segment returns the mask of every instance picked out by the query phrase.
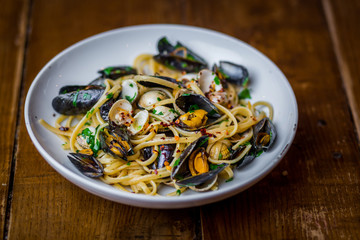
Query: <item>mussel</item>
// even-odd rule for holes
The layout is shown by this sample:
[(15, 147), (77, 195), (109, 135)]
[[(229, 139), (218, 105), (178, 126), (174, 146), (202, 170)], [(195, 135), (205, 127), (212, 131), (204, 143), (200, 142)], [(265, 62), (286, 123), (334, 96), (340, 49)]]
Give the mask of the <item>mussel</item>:
[(159, 54), (154, 56), (154, 60), (162, 64), (171, 69), (175, 69), (180, 71), (191, 72), (197, 72), (204, 68), (207, 68), (207, 63), (200, 57), (188, 48), (179, 42), (174, 46), (170, 44), (166, 37), (162, 37), (158, 42), (158, 46)]
[(192, 190), (200, 191), (205, 189), (209, 189), (216, 181), (217, 175), (229, 164), (218, 164), (220, 165), (209, 164), (207, 160), (207, 154), (205, 150), (207, 146), (209, 137), (207, 136), (202, 136), (188, 146), (183, 152), (180, 157), (175, 164), (172, 170), (171, 179), (175, 180), (177, 185), (182, 186), (188, 187), (197, 186)]
[(137, 73), (136, 69), (133, 68), (129, 66), (111, 66), (109, 67), (108, 67), (98, 71), (101, 75), (101, 76), (90, 82), (89, 85), (104, 85), (104, 83), (105, 79), (108, 79), (115, 80), (121, 77), (134, 74), (135, 76)]
[(256, 151), (260, 151), (262, 150), (266, 152), (269, 148), (270, 149), (276, 138), (276, 130), (274, 125), (268, 117), (264, 118), (260, 121), (253, 127), (254, 143), (254, 147)]
[(178, 108), (185, 113), (178, 118), (175, 122), (179, 127), (184, 128), (191, 130), (194, 130), (208, 126), (215, 121), (221, 116), (217, 108), (211, 103), (209, 99), (201, 95), (192, 93), (186, 93), (181, 95), (176, 98), (175, 103)]
[(182, 83), (177, 81), (176, 79), (169, 77), (157, 75), (152, 76), (142, 75), (138, 75), (134, 77), (135, 82), (136, 81), (143, 86), (147, 87), (152, 88), (158, 87), (165, 88), (183, 87)]
[(55, 111), (61, 114), (68, 115), (72, 115), (83, 114), (90, 110), (93, 105), (95, 105), (102, 95), (104, 91), (104, 87), (98, 86), (91, 85), (87, 86), (66, 86), (60, 89), (62, 92), (52, 100), (52, 105)]
[(238, 85), (244, 85), (248, 83), (249, 78), (249, 74), (247, 68), (242, 65), (241, 65), (226, 61), (220, 61), (219, 66), (215, 65), (213, 67), (213, 71), (216, 72), (220, 79), (224, 79), (228, 82)]
[(122, 158), (122, 159), (126, 160), (128, 155), (132, 155), (133, 153), (132, 144), (131, 146), (129, 135), (126, 128), (124, 127), (112, 126), (111, 123), (108, 127), (104, 128), (104, 130), (100, 132), (99, 136), (100, 138), (101, 148), (106, 152), (111, 154), (116, 157)]
[(69, 153), (68, 157), (69, 159), (80, 172), (85, 175), (85, 176), (94, 178), (102, 176), (104, 171), (102, 164), (94, 157), (89, 155), (78, 153)]

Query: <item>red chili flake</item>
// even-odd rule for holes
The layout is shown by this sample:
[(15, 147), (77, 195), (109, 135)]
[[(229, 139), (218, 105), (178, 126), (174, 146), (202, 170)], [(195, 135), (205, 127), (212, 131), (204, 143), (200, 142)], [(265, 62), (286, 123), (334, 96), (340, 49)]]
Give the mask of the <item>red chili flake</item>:
[(155, 168), (154, 172), (157, 176), (158, 173), (157, 168), (156, 170)]
[(160, 138), (163, 140), (165, 140), (165, 137)]
[(61, 126), (59, 129), (59, 130), (64, 131), (68, 131), (69, 129), (69, 127), (65, 127)]
[(179, 153), (181, 151), (179, 149), (175, 152)]

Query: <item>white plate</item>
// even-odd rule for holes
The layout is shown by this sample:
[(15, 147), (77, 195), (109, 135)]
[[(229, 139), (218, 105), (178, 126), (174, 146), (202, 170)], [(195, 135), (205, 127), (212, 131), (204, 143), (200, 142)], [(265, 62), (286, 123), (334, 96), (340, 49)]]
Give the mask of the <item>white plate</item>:
[[(210, 30), (194, 27), (178, 25), (142, 25), (117, 29), (96, 35), (77, 43), (63, 51), (55, 57), (42, 69), (33, 82), (28, 92), (25, 105), (25, 121), (28, 132), (36, 148), (49, 164), (59, 173), (73, 183), (91, 193), (116, 202), (135, 206), (151, 208), (180, 208), (204, 205), (230, 197), (248, 188), (266, 176), (282, 159), (292, 143), (297, 128), (298, 114), (296, 99), (289, 83), (277, 66), (261, 53), (246, 43), (221, 33)], [(263, 154), (241, 170), (235, 170), (234, 180), (226, 183), (221, 183), (218, 191), (199, 193), (188, 190), (180, 196), (173, 197), (151, 196), (140, 194), (132, 194), (118, 190), (98, 180), (85, 177), (71, 164), (66, 156), (67, 152), (61, 149), (61, 140), (38, 123), (38, 119), (42, 118), (50, 123), (54, 123), (53, 110), (51, 104), (52, 99), (56, 96), (60, 87), (73, 84), (86, 84), (98, 76), (97, 70), (103, 67), (118, 65), (132, 65), (136, 56), (142, 53), (156, 54), (156, 43), (163, 36), (167, 36), (171, 42), (180, 41), (208, 61), (210, 65), (221, 60), (226, 60), (241, 64), (248, 68), (250, 76), (252, 101), (261, 100), (269, 101), (275, 109), (274, 122), (278, 133), (276, 142), (271, 151)]]

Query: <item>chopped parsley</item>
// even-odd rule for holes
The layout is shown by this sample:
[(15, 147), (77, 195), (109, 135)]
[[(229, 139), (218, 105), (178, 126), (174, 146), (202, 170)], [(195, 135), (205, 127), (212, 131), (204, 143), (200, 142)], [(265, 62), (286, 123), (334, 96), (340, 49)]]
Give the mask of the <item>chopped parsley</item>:
[(159, 115), (164, 115), (163, 112), (160, 111), (158, 114)]
[(88, 116), (93, 113), (95, 109), (93, 108), (87, 112), (86, 117), (86, 118), (90, 117)]
[(181, 190), (179, 188), (176, 192), (177, 195), (181, 195)]
[(250, 78), (246, 77), (243, 82), (242, 85), (243, 86), (245, 87), (247, 84), (249, 80), (249, 79)]
[(182, 96), (190, 96), (190, 94), (188, 93), (184, 93), (186, 94), (182, 94)]
[(221, 152), (219, 154), (219, 160), (222, 160), (223, 156)]
[(103, 71), (106, 75), (110, 75), (112, 70), (113, 70), (113, 67), (107, 67), (109, 68), (105, 68)]
[(126, 100), (128, 100), (131, 104), (133, 102), (136, 97), (137, 93), (136, 95), (136, 92), (132, 98), (131, 97), (127, 95), (125, 96)]
[(213, 108), (208, 114), (210, 116), (212, 116), (217, 113)]
[(180, 161), (180, 158), (176, 160), (173, 166), (175, 167), (179, 165)]
[(129, 162), (128, 161), (126, 165), (129, 166), (132, 164)]
[(92, 124), (90, 123), (92, 122), (88, 121), (83, 125), (86, 126), (90, 126)]
[(246, 142), (241, 145), (243, 145), (247, 146), (252, 144), (248, 141), (246, 141)]
[(251, 99), (251, 97), (250, 92), (248, 88), (243, 89), (238, 95), (239, 99)]
[(200, 143), (199, 147), (200, 147), (206, 143), (207, 143), (207, 142), (209, 139), (209, 137), (207, 137)]
[(192, 105), (190, 105), (189, 111), (192, 111), (200, 109), (198, 108), (200, 107), (196, 104)]
[(185, 68), (189, 65), (185, 62), (182, 62), (181, 65), (182, 68)]
[(83, 98), (83, 99), (87, 100), (91, 99), (91, 98), (90, 94), (86, 93), (84, 93)]
[(110, 94), (107, 94), (106, 98), (109, 99), (111, 99), (113, 97), (113, 93), (108, 93)]
[(157, 101), (161, 101), (162, 100), (158, 97), (157, 96)]
[(259, 157), (263, 152), (263, 150), (261, 150), (256, 153), (256, 157)]
[(218, 76), (215, 75), (214, 80), (214, 81), (216, 85), (220, 85), (220, 78), (219, 80)]
[(79, 93), (79, 89), (78, 89), (74, 96), (73, 102), (72, 103), (74, 107), (77, 107), (77, 100)]
[(101, 149), (101, 145), (99, 140), (97, 139), (95, 139), (96, 133), (93, 133), (89, 128), (85, 128), (79, 135), (81, 135), (89, 145), (89, 147), (93, 152), (95, 157), (96, 155), (97, 157), (97, 152)]
[(225, 181), (225, 182), (229, 182), (233, 180), (233, 177), (230, 178)]
[(179, 115), (181, 114), (177, 111), (173, 109), (169, 109), (169, 112), (174, 113), (178, 115)]
[(155, 113), (157, 112), (154, 108), (152, 112), (153, 114), (157, 114)]
[(131, 82), (129, 85), (130, 87), (134, 87), (134, 86)]
[(214, 170), (220, 167), (219, 165), (214, 164), (210, 164), (209, 166), (211, 170)]

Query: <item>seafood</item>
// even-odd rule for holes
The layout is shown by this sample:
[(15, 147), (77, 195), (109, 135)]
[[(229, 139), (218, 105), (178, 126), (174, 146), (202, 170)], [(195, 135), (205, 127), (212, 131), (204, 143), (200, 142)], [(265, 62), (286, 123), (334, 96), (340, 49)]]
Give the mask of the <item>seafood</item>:
[(78, 153), (69, 153), (68, 157), (69, 159), (78, 170), (83, 174), (88, 177), (94, 178), (101, 177), (103, 174), (104, 170), (102, 164), (94, 157), (89, 155)]
[(276, 138), (276, 130), (270, 119), (266, 117), (260, 121), (253, 127), (254, 135), (254, 146), (256, 151), (262, 151), (260, 150), (267, 151), (271, 147), (274, 142)]
[(231, 62), (225, 61), (220, 61), (219, 66), (215, 65), (214, 64), (213, 71), (222, 79), (226, 80), (226, 82), (232, 83), (238, 85), (247, 85), (249, 78), (249, 74), (247, 69), (242, 65), (235, 64)]
[(83, 86), (81, 89), (78, 85), (77, 91), (76, 89), (68, 86), (62, 89), (63, 92), (66, 91), (63, 89), (71, 89), (72, 91), (70, 92), (62, 93), (55, 97), (52, 101), (52, 105), (55, 111), (61, 114), (68, 115), (72, 115), (83, 114), (90, 110), (96, 103), (100, 98), (104, 92), (104, 88), (100, 86), (95, 86), (92, 85), (88, 86)]
[(140, 98), (138, 102), (138, 106), (141, 108), (145, 109), (149, 107), (151, 107), (156, 103), (163, 100), (168, 98), (168, 97), (165, 92), (158, 90), (153, 90), (143, 94)]
[(178, 165), (174, 167), (171, 174), (171, 178), (176, 181), (176, 184), (180, 186), (198, 186), (203, 184), (207, 182), (207, 184), (201, 188), (194, 188), (199, 191), (204, 188), (209, 188), (209, 184), (212, 185), (217, 181), (212, 180), (217, 177), (217, 174), (223, 170), (228, 164), (211, 165), (211, 169), (207, 160), (207, 155), (205, 151), (208, 142), (209, 136), (202, 136), (188, 146), (183, 152), (178, 160)]
[(197, 72), (202, 69), (207, 68), (207, 63), (200, 57), (188, 48), (183, 45), (179, 42), (174, 46), (169, 43), (166, 37), (164, 37), (158, 41), (158, 46), (159, 54), (154, 56), (154, 60), (162, 64), (171, 69), (175, 69), (180, 71), (193, 72)]
[(99, 135), (100, 139), (101, 147), (104, 151), (109, 153), (116, 157), (122, 158), (122, 159), (126, 160), (128, 155), (132, 155), (133, 153), (132, 146), (130, 143), (129, 139), (129, 135), (127, 132), (126, 128), (122, 127), (116, 127), (111, 126), (104, 128), (104, 129)]

